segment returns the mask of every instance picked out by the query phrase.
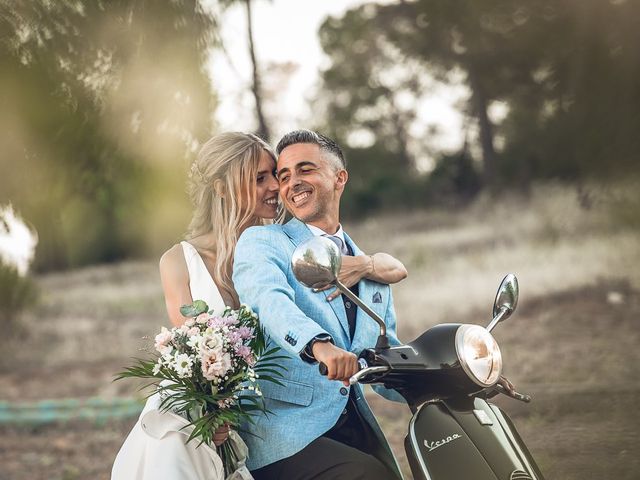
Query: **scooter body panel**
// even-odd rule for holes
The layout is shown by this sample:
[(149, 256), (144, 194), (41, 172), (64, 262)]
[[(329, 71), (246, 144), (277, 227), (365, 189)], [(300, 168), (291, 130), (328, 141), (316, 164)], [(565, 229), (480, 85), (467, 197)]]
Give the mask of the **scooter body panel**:
[(542, 477), (512, 424), (500, 410), (490, 405), (483, 399), (467, 399), (460, 404), (450, 401), (437, 401), (423, 405), (412, 418), (405, 444), (407, 454), (415, 479), (434, 480), (472, 479), (477, 480), (510, 480), (514, 478), (542, 480)]

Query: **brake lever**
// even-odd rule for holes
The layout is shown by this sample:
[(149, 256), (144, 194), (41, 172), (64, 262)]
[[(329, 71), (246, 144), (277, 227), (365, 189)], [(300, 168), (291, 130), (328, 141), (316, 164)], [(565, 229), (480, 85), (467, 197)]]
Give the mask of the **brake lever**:
[(369, 374), (380, 373), (386, 372), (390, 370), (390, 367), (386, 366), (376, 366), (374, 367), (368, 367), (363, 369), (359, 371), (351, 377), (350, 376), (349, 383), (351, 386), (357, 383), (364, 377)]
[(508, 390), (500, 384), (496, 384), (494, 387), (495, 394), (491, 395), (492, 391), (488, 396), (487, 394), (487, 398), (491, 398), (499, 393), (501, 393), (514, 399), (521, 401), (525, 403), (531, 403), (531, 396), (514, 391), (516, 390), (510, 391)]

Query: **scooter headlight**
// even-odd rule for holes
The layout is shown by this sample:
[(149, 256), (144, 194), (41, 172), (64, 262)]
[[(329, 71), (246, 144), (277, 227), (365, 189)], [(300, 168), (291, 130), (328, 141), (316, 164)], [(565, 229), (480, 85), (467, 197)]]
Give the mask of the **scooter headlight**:
[(502, 359), (499, 347), (492, 335), (485, 328), (475, 325), (462, 325), (457, 329), (455, 341), (456, 351), (462, 367), (466, 374), (477, 384), (483, 387), (488, 387), (494, 385), (497, 381), (501, 373), (502, 367)]

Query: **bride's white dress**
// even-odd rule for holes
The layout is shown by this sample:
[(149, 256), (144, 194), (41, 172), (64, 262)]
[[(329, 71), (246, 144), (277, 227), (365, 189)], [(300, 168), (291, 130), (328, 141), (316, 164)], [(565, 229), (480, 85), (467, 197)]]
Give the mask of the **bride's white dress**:
[[(184, 417), (170, 412), (163, 412), (159, 410), (161, 400), (159, 394), (154, 394), (148, 399), (140, 416), (116, 457), (112, 471), (111, 480), (224, 480), (224, 471), (222, 462), (214, 449), (204, 444), (199, 446), (196, 440), (185, 443), (193, 428), (182, 428), (189, 423)], [(222, 311), (226, 306), (201, 257), (192, 245), (185, 241), (181, 242), (189, 274), (191, 298), (204, 300), (213, 311)], [(246, 458), (247, 448), (236, 432), (231, 431), (228, 441), (233, 442), (236, 452)], [(246, 468), (241, 464), (237, 471), (229, 476), (229, 480), (244, 480), (252, 478)]]

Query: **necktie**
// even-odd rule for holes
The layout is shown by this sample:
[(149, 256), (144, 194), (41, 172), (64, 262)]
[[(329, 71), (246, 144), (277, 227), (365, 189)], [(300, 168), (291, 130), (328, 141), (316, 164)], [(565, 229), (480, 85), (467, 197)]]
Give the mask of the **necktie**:
[[(355, 332), (356, 322), (357, 306), (350, 300), (346, 296), (342, 295), (342, 297), (349, 326), (349, 331), (350, 337), (352, 340)], [(352, 256), (353, 254), (350, 249), (340, 237), (331, 235), (323, 235), (336, 244), (343, 255)], [(357, 296), (360, 292), (357, 283), (349, 289)]]
[(349, 255), (349, 252), (345, 244), (341, 238), (337, 236), (326, 234), (328, 235), (322, 235), (324, 236), (332, 241), (337, 246), (340, 251), (342, 255)]

